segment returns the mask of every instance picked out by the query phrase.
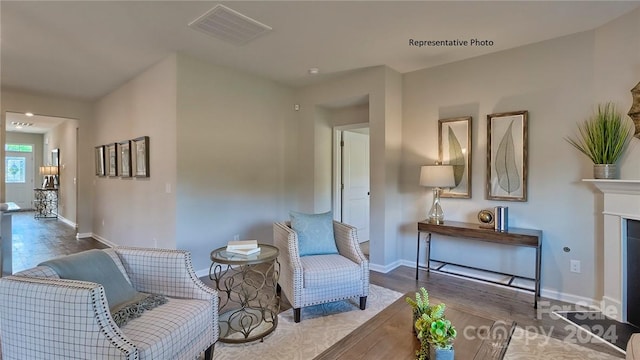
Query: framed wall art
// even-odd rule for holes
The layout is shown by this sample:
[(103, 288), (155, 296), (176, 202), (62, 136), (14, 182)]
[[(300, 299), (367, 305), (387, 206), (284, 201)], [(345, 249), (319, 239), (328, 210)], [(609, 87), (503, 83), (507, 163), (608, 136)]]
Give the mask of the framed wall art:
[(107, 170), (107, 176), (114, 177), (118, 175), (117, 168), (117, 162), (118, 164), (117, 157), (118, 159), (117, 152), (117, 147), (116, 143), (112, 143), (105, 146), (105, 153), (107, 161), (106, 160)]
[(517, 111), (513, 112), (499, 113), (487, 115), (487, 159), (486, 198), (490, 200), (519, 201), (527, 201), (528, 151), (528, 111)]
[(438, 121), (438, 135), (439, 157), (441, 164), (453, 166), (454, 172), (455, 187), (441, 191), (441, 197), (456, 198), (471, 198), (471, 168), (472, 160), (471, 148), (472, 142), (471, 132), (472, 116), (458, 118), (442, 119)]
[(95, 163), (95, 175), (100, 176), (105, 176), (105, 148), (102, 144), (101, 146), (96, 146), (94, 151)]
[(133, 153), (135, 161), (134, 176), (137, 177), (150, 177), (149, 156), (149, 136), (144, 136), (132, 140), (133, 149)]
[(132, 176), (131, 159), (131, 140), (127, 140), (118, 143), (118, 154), (119, 172), (120, 176), (124, 178), (128, 178)]

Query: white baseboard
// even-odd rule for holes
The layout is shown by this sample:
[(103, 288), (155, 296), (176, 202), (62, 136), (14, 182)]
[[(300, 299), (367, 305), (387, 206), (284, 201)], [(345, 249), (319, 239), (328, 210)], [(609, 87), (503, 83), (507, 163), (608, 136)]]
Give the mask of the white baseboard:
[(562, 301), (573, 304), (580, 304), (581, 306), (585, 306), (599, 308), (599, 302), (594, 299), (568, 293), (561, 292), (554, 290), (542, 288), (541, 291), (541, 297), (545, 298)]
[[(577, 304), (595, 307), (599, 307), (600, 302), (595, 299), (563, 292), (551, 289), (545, 289), (544, 286), (541, 290), (541, 297), (561, 301), (573, 304)], [(376, 264), (370, 264), (370, 270), (383, 273), (387, 273), (400, 266), (406, 266), (415, 269), (415, 262), (407, 260), (399, 260), (397, 261), (385, 266)], [(497, 286), (505, 287), (505, 286), (474, 279), (453, 275), (455, 274), (439, 273), (443, 275), (458, 277), (467, 280)], [(530, 291), (522, 290), (515, 288), (511, 288), (517, 291), (531, 293)], [(426, 264), (421, 263), (421, 266), (426, 267)]]
[(382, 265), (371, 263), (370, 262), (369, 268), (370, 266), (370, 270), (382, 273), (387, 273), (393, 270), (402, 265), (404, 265), (404, 260), (399, 260), (387, 265)]
[(87, 238), (91, 237), (109, 247), (117, 247), (118, 245), (96, 234), (92, 233), (79, 233), (75, 236), (79, 239), (82, 238)]
[(70, 227), (76, 228), (77, 224), (66, 218), (62, 216), (58, 215), (58, 220), (62, 222), (67, 225), (72, 226)]

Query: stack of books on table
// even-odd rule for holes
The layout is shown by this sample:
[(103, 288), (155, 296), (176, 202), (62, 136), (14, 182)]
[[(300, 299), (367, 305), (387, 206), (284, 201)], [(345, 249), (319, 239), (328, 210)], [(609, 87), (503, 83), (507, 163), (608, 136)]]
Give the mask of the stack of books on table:
[(230, 253), (242, 255), (254, 255), (259, 253), (260, 249), (258, 245), (257, 240), (243, 240), (239, 241), (229, 241), (226, 250), (229, 254)]

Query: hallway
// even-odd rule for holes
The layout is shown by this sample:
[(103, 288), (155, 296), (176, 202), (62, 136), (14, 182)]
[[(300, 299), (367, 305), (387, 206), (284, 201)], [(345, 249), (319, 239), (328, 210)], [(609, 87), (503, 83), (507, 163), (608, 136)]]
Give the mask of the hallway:
[(12, 257), (12, 263), (13, 273), (21, 271), (35, 266), (39, 263), (53, 258), (78, 252), (90, 249), (97, 249), (106, 248), (107, 246), (91, 238), (75, 239), (76, 232), (74, 228), (56, 219), (34, 219), (34, 212), (17, 212), (12, 214), (12, 232), (13, 236)]

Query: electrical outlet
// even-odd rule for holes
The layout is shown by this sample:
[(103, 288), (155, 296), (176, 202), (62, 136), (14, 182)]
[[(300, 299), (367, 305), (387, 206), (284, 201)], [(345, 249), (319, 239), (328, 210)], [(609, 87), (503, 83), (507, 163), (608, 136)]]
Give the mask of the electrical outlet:
[(570, 270), (571, 272), (580, 273), (581, 271), (581, 262), (578, 260), (571, 260), (570, 263)]
[(233, 240), (236, 241), (240, 240), (239, 239), (239, 234), (237, 234), (233, 236)]

